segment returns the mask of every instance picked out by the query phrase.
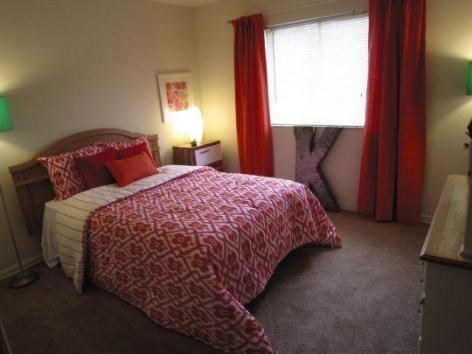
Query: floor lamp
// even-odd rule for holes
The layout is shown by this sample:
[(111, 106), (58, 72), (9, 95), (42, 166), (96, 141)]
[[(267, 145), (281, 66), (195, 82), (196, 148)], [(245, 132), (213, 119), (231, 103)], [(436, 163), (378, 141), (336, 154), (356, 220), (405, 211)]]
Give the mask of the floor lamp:
[(9, 344), (5, 329), (1, 320), (0, 318), (0, 353), (5, 354), (12, 354), (11, 348)]
[[(20, 272), (16, 275), (11, 278), (9, 284), (10, 288), (20, 288), (25, 287), (33, 283), (39, 279), (39, 274), (36, 272), (32, 272), (24, 269), (18, 249), (15, 237), (12, 228), (4, 196), (2, 189), (0, 184), (0, 190), (1, 200), (7, 222), (8, 229), (14, 248)], [(12, 126), (6, 99), (4, 96), (0, 96), (0, 132), (12, 130)]]

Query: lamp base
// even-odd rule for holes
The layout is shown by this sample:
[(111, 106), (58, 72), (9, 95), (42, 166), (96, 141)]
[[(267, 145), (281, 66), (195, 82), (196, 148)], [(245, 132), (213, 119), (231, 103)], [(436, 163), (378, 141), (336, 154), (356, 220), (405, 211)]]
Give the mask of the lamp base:
[(34, 283), (35, 282), (39, 279), (39, 274), (36, 272), (24, 271), (19, 273), (19, 274), (14, 276), (10, 279), (9, 284), (10, 288), (22, 288)]

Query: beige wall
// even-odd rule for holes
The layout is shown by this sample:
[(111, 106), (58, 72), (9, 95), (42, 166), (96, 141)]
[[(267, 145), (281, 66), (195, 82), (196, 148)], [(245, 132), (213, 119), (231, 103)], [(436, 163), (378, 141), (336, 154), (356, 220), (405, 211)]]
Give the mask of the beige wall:
[[(164, 163), (171, 162), (171, 145), (183, 140), (169, 123), (162, 124), (155, 77), (156, 72), (194, 71), (197, 102), (201, 102), (206, 125), (205, 138), (222, 139), (225, 164), (231, 172), (239, 169), (236, 144), (232, 47), (232, 29), (226, 20), (262, 11), (268, 23), (273, 24), (368, 7), (367, 0), (314, 1), (310, 6), (289, 10), (305, 4), (307, 0), (229, 0), (192, 10), (187, 8), (159, 4), (146, 0), (96, 0), (66, 1), (48, 0), (34, 1), (0, 0), (0, 93), (8, 97), (15, 128), (12, 132), (0, 133), (0, 178), (22, 254), (26, 260), (40, 254), (39, 237), (28, 237), (6, 167), (19, 163), (58, 138), (83, 130), (104, 127), (117, 127), (145, 133), (159, 132)], [(472, 98), (465, 95), (466, 62), (472, 60), (472, 26), (468, 18), (471, 0), (428, 0), (427, 9), (427, 162), (423, 214), (430, 218), (438, 199), (441, 186), (449, 173), (466, 173), (467, 153), (462, 147), (465, 127), (472, 114)], [(363, 129), (345, 129), (323, 166), (343, 209), (354, 210), (357, 202), (357, 190)], [(292, 128), (273, 127), (276, 176), (294, 179), (294, 141)], [(16, 263), (7, 233), (4, 212), (0, 209), (0, 277)]]
[[(237, 171), (239, 167), (235, 121), (233, 50), (233, 35), (232, 26), (225, 21), (244, 15), (262, 12), (268, 25), (316, 17), (331, 15), (353, 10), (366, 10), (368, 5), (368, 0), (338, 0), (327, 2), (323, 0), (314, 1), (308, 6), (302, 6), (308, 1), (240, 0), (230, 0), (196, 9), (197, 46), (201, 84), (202, 109), (206, 125), (206, 134), (208, 138), (221, 139), (223, 151), (225, 167), (231, 171)], [(357, 188), (362, 145), (363, 129), (344, 129), (324, 163), (323, 168), (332, 185), (333, 190), (342, 208), (346, 210), (355, 210), (357, 203)], [(294, 180), (295, 174), (295, 142), (292, 127), (273, 127), (275, 176)]]
[[(182, 142), (183, 137), (175, 134), (170, 123), (162, 124), (156, 80), (156, 72), (194, 71), (194, 81), (198, 88), (198, 77), (194, 38), (193, 9), (160, 4), (147, 0), (83, 0), (77, 1), (37, 0), (1, 0), (0, 8), (0, 93), (7, 96), (15, 129), (10, 132), (0, 133), (0, 182), (3, 187), (14, 229), (24, 260), (40, 254), (40, 237), (28, 237), (8, 172), (6, 167), (22, 162), (57, 139), (83, 130), (107, 127), (121, 128), (144, 133), (159, 133), (164, 164), (171, 162), (171, 147), (174, 142)], [(0, 278), (15, 265), (14, 253), (7, 232), (4, 212), (0, 209)]]
[[(472, 25), (468, 18), (472, 4), (472, 0), (428, 0), (427, 5), (427, 151), (426, 174), (422, 212), (424, 221), (430, 220), (438, 200), (441, 188), (447, 175), (452, 173), (465, 174), (467, 164), (467, 153), (461, 146), (466, 139), (463, 132), (472, 114), (472, 98), (465, 96), (466, 62), (472, 60)], [(268, 25), (307, 18), (327, 15), (352, 9), (362, 9), (367, 7), (367, 1), (355, 0), (314, 1), (310, 7), (295, 8), (307, 1), (230, 0), (197, 9), (196, 17), (199, 63), (203, 109), (207, 125), (207, 135), (223, 140), (225, 164), (232, 170), (238, 170), (238, 160), (236, 148), (232, 45), (232, 28), (224, 20), (262, 11)], [(363, 133), (363, 129), (345, 129), (324, 164), (323, 168), (343, 209), (356, 210), (360, 159)], [(275, 127), (273, 131), (276, 176), (294, 179), (295, 142), (291, 128)], [(296, 9), (287, 11), (288, 7)]]
[(472, 6), (472, 0), (428, 0), (427, 5), (427, 49), (426, 53), (427, 67), (427, 155), (425, 190), (423, 202), (423, 212), (428, 215), (432, 214), (439, 198), (440, 192), (448, 174), (466, 174), (468, 167), (468, 151), (464, 150), (463, 143), (467, 141), (465, 134), (466, 127), (472, 116), (472, 96), (466, 96), (465, 92), (466, 88), (467, 62), (472, 61), (472, 24), (470, 17)]

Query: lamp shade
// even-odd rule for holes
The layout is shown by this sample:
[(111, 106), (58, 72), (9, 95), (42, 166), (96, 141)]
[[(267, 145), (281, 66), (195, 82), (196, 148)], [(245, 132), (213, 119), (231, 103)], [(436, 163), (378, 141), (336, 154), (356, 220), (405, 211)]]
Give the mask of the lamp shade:
[(5, 131), (12, 130), (12, 125), (6, 99), (4, 96), (0, 96), (0, 131)]
[(202, 141), (204, 129), (202, 116), (200, 111), (198, 107), (194, 106), (191, 106), (184, 112), (186, 116), (185, 122), (186, 120), (186, 129), (189, 139), (192, 144), (198, 144)]
[(472, 62), (469, 62), (468, 67), (468, 74), (467, 79), (468, 77), (467, 84), (467, 95), (472, 95)]

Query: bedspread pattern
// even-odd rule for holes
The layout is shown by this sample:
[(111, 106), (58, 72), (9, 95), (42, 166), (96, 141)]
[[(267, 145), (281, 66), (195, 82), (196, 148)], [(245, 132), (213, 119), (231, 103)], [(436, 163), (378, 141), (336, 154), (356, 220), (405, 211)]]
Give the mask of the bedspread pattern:
[(158, 187), (142, 191), (96, 210), (90, 215), (84, 234), (86, 242), (88, 275), (93, 282), (139, 308), (157, 323), (197, 338), (227, 352), (248, 353), (270, 353), (274, 351), (262, 326), (243, 306), (262, 291), (277, 265), (292, 249), (309, 242), (335, 247), (340, 245), (340, 239), (333, 225), (316, 199), (305, 186), (289, 181), (245, 175), (219, 173), (209, 168), (203, 168), (169, 181)]
[(176, 177), (202, 167), (189, 166), (168, 165), (161, 167), (161, 173), (134, 182), (125, 187), (119, 187), (115, 184), (103, 186), (82, 192), (62, 201), (53, 201), (46, 203), (43, 224), (43, 233), (41, 245), (43, 250), (43, 257), (47, 265), (51, 267), (56, 265), (59, 259), (65, 275), (72, 278), (76, 289), (81, 293), (84, 277), (84, 261), (83, 257), (84, 249), (83, 231), (90, 213), (94, 210), (142, 190), (154, 187)]

